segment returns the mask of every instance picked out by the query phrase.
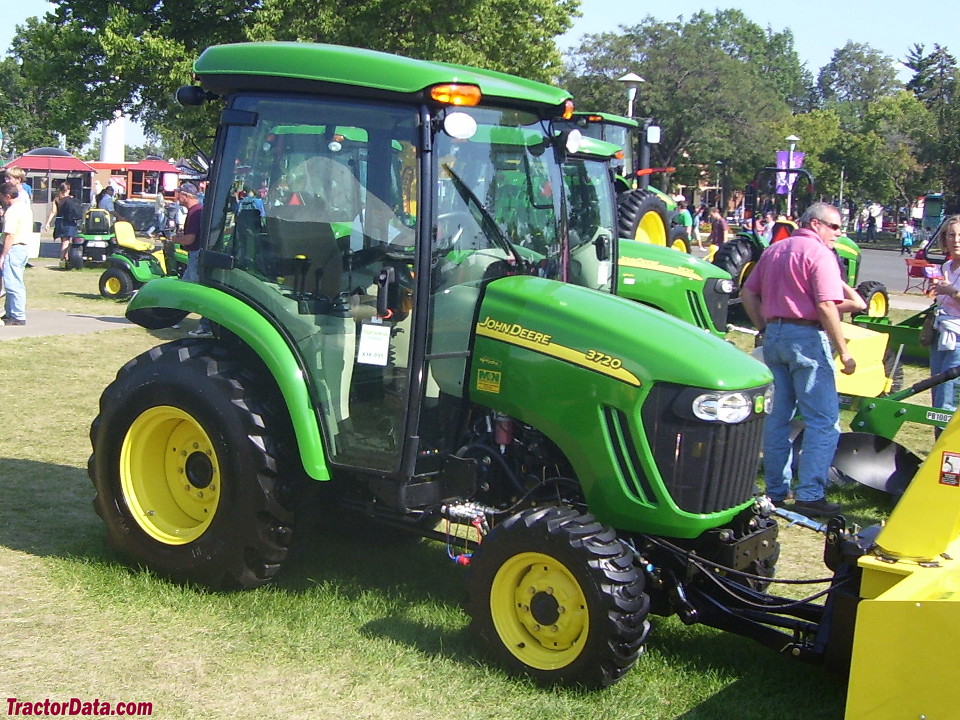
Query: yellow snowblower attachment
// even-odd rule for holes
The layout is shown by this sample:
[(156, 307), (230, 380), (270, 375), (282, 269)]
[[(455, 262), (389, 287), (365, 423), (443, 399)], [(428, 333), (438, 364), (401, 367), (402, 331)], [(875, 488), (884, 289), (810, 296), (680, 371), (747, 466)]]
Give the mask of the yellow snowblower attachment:
[(859, 605), (857, 609), (845, 719), (850, 720), (901, 720), (905, 719), (950, 720), (960, 717), (960, 685), (955, 678), (960, 659), (960, 471), (960, 423), (954, 415), (876, 539), (875, 552), (858, 559), (862, 574)]

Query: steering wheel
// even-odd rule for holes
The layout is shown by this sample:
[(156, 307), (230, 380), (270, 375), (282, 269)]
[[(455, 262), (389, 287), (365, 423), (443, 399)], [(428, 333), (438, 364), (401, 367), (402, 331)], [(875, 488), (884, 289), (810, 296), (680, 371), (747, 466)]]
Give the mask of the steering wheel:
[(463, 235), (465, 228), (471, 225), (476, 226), (476, 221), (470, 213), (465, 211), (453, 211), (444, 213), (438, 214), (436, 224), (438, 229), (442, 226), (446, 228), (459, 227), (454, 235), (449, 233), (446, 236), (452, 238), (446, 243), (450, 247), (455, 246)]

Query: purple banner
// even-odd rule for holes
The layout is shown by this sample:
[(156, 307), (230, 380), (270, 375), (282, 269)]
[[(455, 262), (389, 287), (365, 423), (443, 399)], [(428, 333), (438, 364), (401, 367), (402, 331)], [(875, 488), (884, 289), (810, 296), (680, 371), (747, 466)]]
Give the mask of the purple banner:
[[(792, 154), (788, 151), (777, 151), (776, 158), (776, 167), (780, 169), (797, 169), (802, 168), (803, 160), (806, 153), (794, 151)], [(776, 180), (776, 194), (784, 195), (789, 193), (792, 188), (797, 176), (797, 173), (787, 173), (777, 173)]]

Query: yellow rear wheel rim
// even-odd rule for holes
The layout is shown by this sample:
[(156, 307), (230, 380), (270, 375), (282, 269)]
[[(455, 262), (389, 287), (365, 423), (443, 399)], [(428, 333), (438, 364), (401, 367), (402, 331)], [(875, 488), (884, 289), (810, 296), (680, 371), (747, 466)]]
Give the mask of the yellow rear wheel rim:
[(587, 641), (589, 630), (589, 612), (586, 599), (579, 583), (564, 565), (549, 555), (533, 552), (516, 554), (502, 565), (493, 580), (490, 591), (490, 607), (494, 625), (506, 648), (518, 659), (530, 667), (540, 670), (554, 670), (568, 666), (580, 656)]
[(135, 521), (148, 536), (164, 544), (181, 545), (194, 541), (206, 531), (215, 516), (222, 492), (219, 462), (212, 443), (200, 423), (184, 410), (170, 406), (157, 406), (144, 411), (131, 425), (122, 441), (120, 461), (120, 481), (122, 492)]
[(646, 241), (654, 245), (665, 247), (667, 246), (667, 236), (666, 227), (658, 213), (654, 212), (645, 212), (638, 225), (635, 239), (639, 241)]
[(105, 283), (105, 288), (110, 295), (118, 295), (122, 291), (120, 280), (115, 277), (109, 277)]

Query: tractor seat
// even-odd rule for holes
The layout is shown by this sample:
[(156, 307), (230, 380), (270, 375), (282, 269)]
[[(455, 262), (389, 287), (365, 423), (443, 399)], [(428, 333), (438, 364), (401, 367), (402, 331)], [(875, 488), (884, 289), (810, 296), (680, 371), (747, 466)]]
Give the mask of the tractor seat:
[(771, 243), (776, 242), (780, 240), (785, 239), (791, 235), (793, 231), (797, 229), (796, 224), (790, 221), (776, 221), (773, 225), (771, 236)]
[(147, 241), (137, 239), (134, 229), (131, 223), (127, 221), (117, 221), (114, 226), (114, 232), (116, 241), (119, 246), (132, 250), (140, 252), (152, 252), (155, 248), (154, 243)]

